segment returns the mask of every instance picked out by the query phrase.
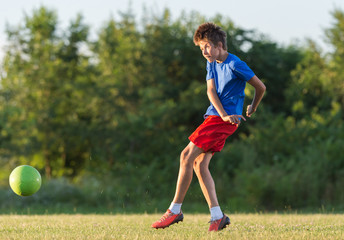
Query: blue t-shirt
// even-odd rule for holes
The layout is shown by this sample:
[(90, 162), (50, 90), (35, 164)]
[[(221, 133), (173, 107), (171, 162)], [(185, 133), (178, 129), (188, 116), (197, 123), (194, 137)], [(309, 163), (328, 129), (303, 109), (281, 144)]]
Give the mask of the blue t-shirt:
[[(227, 58), (223, 63), (218, 63), (215, 61), (211, 63), (207, 61), (207, 73), (206, 80), (214, 79), (216, 88), (216, 91), (225, 111), (226, 111), (228, 115), (241, 115), (243, 110), (244, 99), (245, 95), (244, 90), (246, 86), (246, 82), (252, 78), (256, 74), (248, 67), (246, 63), (242, 61), (236, 56), (230, 53)], [(210, 115), (220, 116), (211, 102), (204, 116), (205, 118)]]

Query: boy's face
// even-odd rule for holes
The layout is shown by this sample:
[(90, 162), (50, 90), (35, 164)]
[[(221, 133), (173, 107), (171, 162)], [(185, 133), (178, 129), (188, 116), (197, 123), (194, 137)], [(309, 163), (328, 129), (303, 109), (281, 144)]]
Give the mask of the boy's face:
[(199, 45), (203, 55), (209, 62), (212, 62), (219, 58), (220, 52), (220, 46), (214, 46), (214, 44), (212, 42), (203, 40), (199, 42)]

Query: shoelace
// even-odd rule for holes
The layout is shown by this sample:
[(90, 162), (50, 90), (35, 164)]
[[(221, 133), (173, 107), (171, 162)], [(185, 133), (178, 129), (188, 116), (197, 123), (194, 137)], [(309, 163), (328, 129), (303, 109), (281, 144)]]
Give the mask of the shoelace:
[(169, 212), (166, 212), (159, 221), (160, 222), (165, 221), (163, 220), (167, 219), (167, 217), (171, 216), (169, 215), (173, 215), (173, 213), (171, 212), (167, 213)]

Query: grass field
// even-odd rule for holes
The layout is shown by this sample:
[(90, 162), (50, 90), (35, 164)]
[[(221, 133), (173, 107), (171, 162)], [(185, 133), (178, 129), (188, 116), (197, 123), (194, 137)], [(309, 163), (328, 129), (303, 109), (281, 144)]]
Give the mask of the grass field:
[(161, 217), (161, 215), (152, 215), (144, 214), (142, 215), (0, 215), (0, 239), (93, 239), (148, 239), (146, 240), (156, 239), (265, 239), (344, 239), (344, 214), (311, 214), (307, 215), (295, 214), (235, 214), (230, 216), (232, 222), (230, 226), (221, 232), (213, 233), (207, 233), (208, 227), (209, 216), (204, 214), (184, 214), (184, 222), (173, 225), (169, 228), (156, 230), (150, 227), (151, 223)]

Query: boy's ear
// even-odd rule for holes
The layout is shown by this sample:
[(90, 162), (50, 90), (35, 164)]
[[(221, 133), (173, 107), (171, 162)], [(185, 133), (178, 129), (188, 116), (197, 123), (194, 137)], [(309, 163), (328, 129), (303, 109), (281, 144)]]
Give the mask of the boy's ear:
[(223, 45), (221, 41), (220, 40), (217, 44), (218, 45), (215, 47), (220, 48), (222, 49), (223, 47)]

